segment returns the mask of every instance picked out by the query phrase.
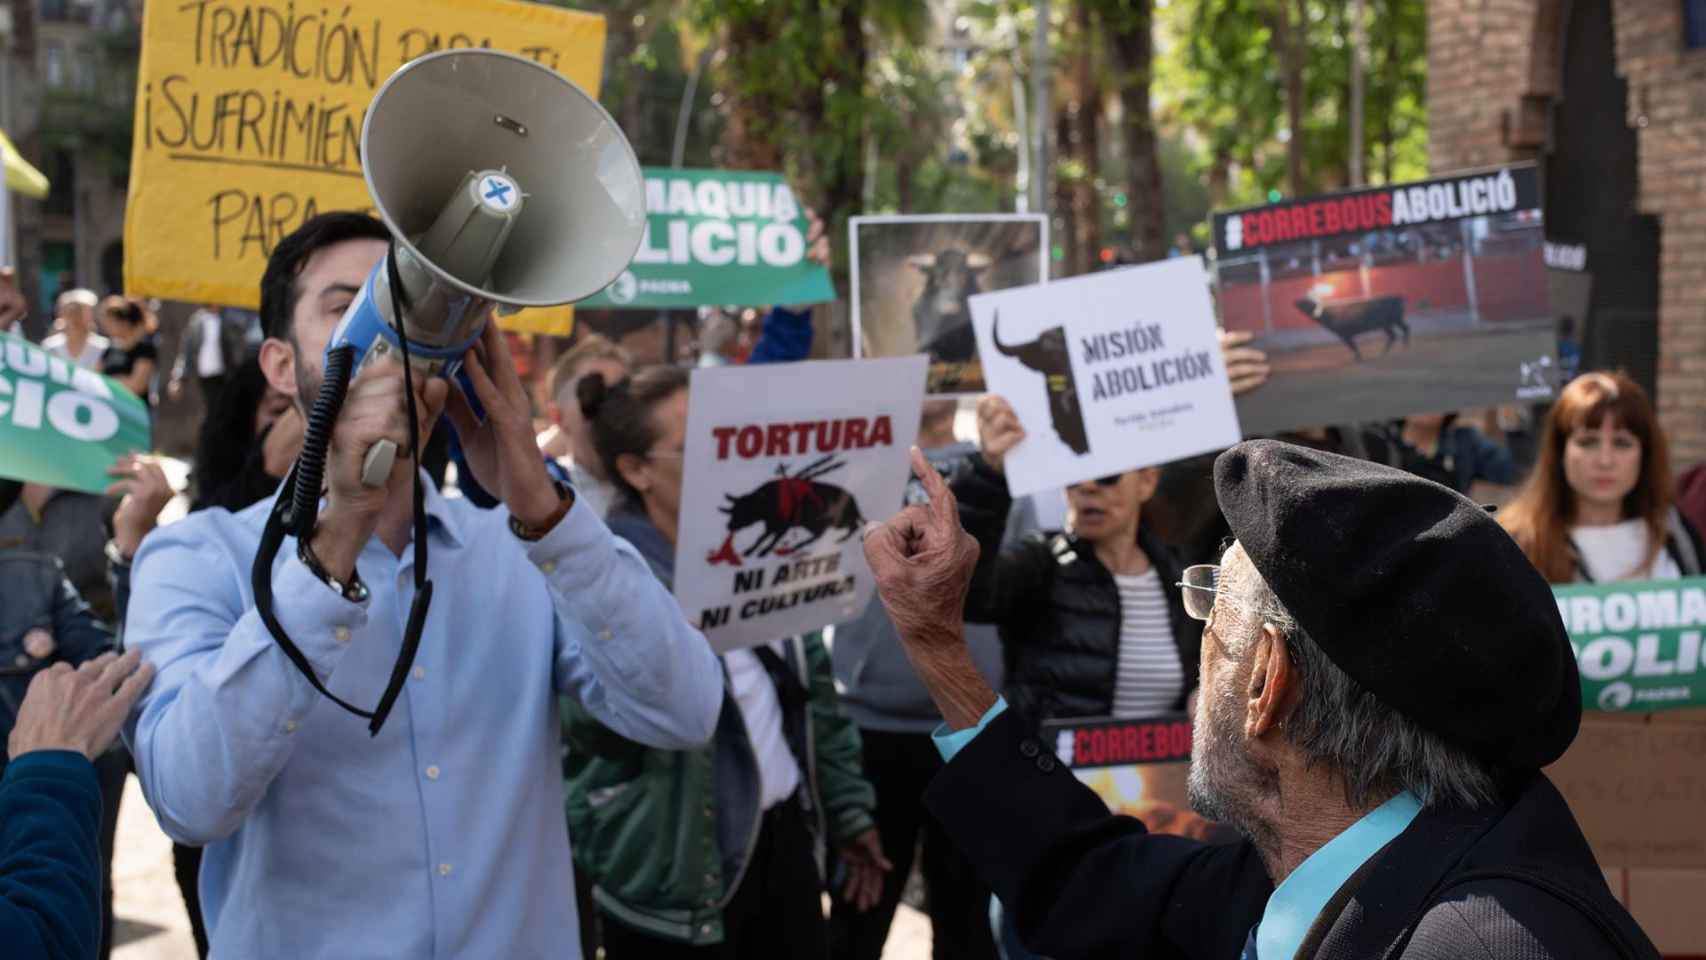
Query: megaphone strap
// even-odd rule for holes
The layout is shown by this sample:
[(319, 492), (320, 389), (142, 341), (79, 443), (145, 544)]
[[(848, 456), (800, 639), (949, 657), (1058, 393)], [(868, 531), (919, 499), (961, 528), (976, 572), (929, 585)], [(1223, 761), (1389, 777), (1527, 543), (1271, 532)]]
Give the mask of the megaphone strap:
[(415, 660), (433, 592), (428, 573), (427, 519), (419, 460), (421, 441), (409, 342), (404, 321), (411, 306), (396, 267), (396, 248), (394, 238), (384, 261), (393, 301), (390, 325), (402, 353), (406, 406), (411, 432), (410, 456), (414, 474), (412, 495), (415, 593), (398, 659), (376, 708), (368, 712), (336, 696), (323, 684), (307, 658), (275, 617), (271, 567), (286, 535), (293, 534), (305, 543), (314, 533), (329, 441), (349, 384), (354, 352), (349, 346), (328, 351), (321, 388), (308, 419), (303, 448), (268, 516), (250, 576), (257, 612), (282, 651), (315, 690), (346, 711), (368, 720), (370, 735), (377, 735), (395, 704)]

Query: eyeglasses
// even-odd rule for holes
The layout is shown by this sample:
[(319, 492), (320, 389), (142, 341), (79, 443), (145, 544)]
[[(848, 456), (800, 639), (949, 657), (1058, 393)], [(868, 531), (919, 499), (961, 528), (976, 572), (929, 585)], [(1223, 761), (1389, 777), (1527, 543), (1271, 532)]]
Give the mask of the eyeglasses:
[(1220, 567), (1214, 564), (1198, 564), (1186, 568), (1182, 574), (1182, 580), (1175, 585), (1182, 590), (1183, 603), (1186, 613), (1191, 617), (1205, 622), (1210, 619), (1217, 593)]

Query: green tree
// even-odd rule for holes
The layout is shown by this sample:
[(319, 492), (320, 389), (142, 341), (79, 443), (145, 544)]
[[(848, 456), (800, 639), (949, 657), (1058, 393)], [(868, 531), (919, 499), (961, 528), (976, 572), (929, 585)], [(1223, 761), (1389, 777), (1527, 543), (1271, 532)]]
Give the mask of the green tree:
[(1368, 0), (1368, 48), (1365, 60), (1365, 112), (1369, 120), (1364, 144), (1349, 144), (1350, 32), (1347, 4), (1325, 0), (1171, 0), (1159, 25), (1167, 41), (1157, 78), (1162, 124), (1177, 131), (1198, 150), (1194, 168), (1206, 176), (1215, 205), (1260, 202), (1271, 189), (1297, 195), (1345, 186), (1351, 149), (1362, 149), (1370, 183), (1413, 178), (1425, 172), (1425, 129), (1426, 9), (1407, 0)]

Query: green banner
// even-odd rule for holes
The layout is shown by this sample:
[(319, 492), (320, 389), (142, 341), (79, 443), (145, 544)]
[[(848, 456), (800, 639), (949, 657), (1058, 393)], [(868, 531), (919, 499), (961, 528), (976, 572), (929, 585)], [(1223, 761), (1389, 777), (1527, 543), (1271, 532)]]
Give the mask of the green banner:
[(833, 299), (834, 291), (827, 269), (806, 258), (808, 220), (789, 186), (778, 173), (645, 167), (648, 220), (646, 234), (628, 269), (603, 291), (577, 304), (581, 308), (651, 309), (708, 306), (759, 306), (815, 303)]
[(0, 476), (64, 488), (100, 493), (112, 482), (106, 471), (122, 453), (149, 450), (150, 420), (146, 405), (126, 388), (105, 377), (83, 369), (16, 336), (0, 334)]
[(1706, 628), (1706, 577), (1681, 580), (1559, 586), (1554, 588), (1556, 599), (1577, 655), (1585, 709), (1607, 711), (1649, 711), (1706, 706), (1706, 671), (1702, 671), (1702, 633)]

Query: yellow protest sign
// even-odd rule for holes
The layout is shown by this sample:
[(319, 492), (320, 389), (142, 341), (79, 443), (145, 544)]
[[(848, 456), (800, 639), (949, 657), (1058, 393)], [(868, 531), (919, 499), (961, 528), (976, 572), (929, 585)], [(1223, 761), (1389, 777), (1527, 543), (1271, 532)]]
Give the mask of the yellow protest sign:
[[(603, 17), (514, 0), (375, 0), (329, 5), (282, 0), (192, 0), (145, 5), (129, 198), (125, 228), (125, 284), (130, 294), (255, 308), (266, 259), (277, 242), (318, 211), (374, 209), (360, 170), (359, 146), (364, 114), (376, 90), (397, 67), (440, 48), (486, 47), (516, 53), (556, 70), (596, 97), (600, 79), (605, 31)], [(505, 327), (566, 335), (573, 313), (567, 307), (527, 311), (505, 320)]]

